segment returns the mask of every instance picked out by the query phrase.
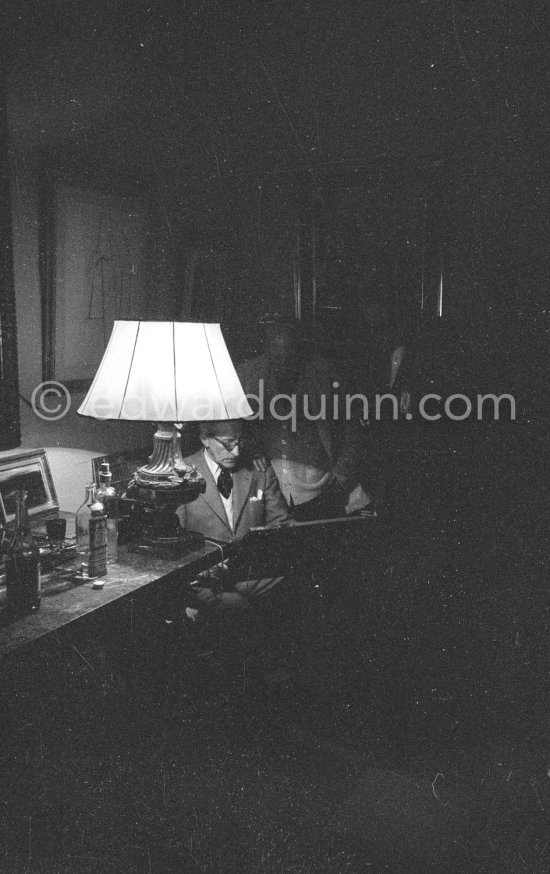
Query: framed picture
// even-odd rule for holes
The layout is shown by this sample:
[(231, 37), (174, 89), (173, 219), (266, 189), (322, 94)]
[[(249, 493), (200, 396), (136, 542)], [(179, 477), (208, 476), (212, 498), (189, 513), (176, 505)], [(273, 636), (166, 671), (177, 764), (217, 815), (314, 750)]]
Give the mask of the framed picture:
[(134, 181), (115, 179), (104, 174), (63, 173), (51, 171), (44, 173), (40, 196), (39, 246), (42, 307), (42, 347), (43, 379), (62, 382), (70, 391), (87, 391), (104, 353), (115, 319), (145, 319), (148, 314), (146, 271), (149, 235), (149, 198), (144, 185)]
[(15, 527), (15, 499), (12, 494), (18, 490), (24, 490), (27, 494), (27, 505), (30, 523), (58, 516), (59, 506), (51, 473), (46, 454), (44, 448), (25, 452), (20, 452), (5, 456), (0, 459), (0, 519), (5, 527)]

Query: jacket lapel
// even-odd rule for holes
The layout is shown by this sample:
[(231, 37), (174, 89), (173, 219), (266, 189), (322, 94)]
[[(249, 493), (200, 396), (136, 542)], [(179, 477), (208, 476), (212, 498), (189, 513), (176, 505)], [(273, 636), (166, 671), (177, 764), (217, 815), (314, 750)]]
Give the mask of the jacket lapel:
[(234, 529), (236, 532), (244, 509), (252, 488), (254, 476), (252, 471), (243, 468), (235, 472), (233, 479), (233, 511)]
[(220, 494), (217, 485), (204, 457), (202, 450), (188, 461), (196, 466), (197, 470), (204, 477), (206, 484), (206, 489), (205, 493), (201, 494), (197, 500), (201, 500), (206, 502), (210, 508), (233, 535), (231, 527), (221, 500)]

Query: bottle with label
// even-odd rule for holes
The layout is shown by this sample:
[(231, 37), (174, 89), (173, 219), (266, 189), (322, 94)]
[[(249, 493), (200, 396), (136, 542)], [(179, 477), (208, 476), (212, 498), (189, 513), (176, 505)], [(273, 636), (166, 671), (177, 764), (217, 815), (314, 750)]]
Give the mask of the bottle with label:
[(101, 463), (98, 477), (99, 481), (96, 492), (98, 498), (104, 506), (107, 519), (107, 563), (110, 564), (116, 562), (118, 557), (118, 530), (119, 508), (119, 499), (117, 491), (112, 484), (112, 473), (108, 462)]
[(92, 482), (86, 485), (86, 496), (82, 505), (78, 508), (75, 519), (76, 541), (76, 569), (80, 580), (92, 579), (106, 574), (106, 548), (107, 544), (106, 523), (106, 517), (104, 505), (96, 497), (97, 486)]
[(96, 488), (94, 492), (94, 500), (90, 508), (91, 512), (91, 516), (89, 520), (89, 545), (88, 568), (88, 576), (93, 579), (107, 575), (107, 516), (104, 505), (99, 499)]
[(10, 611), (15, 615), (22, 615), (36, 611), (40, 608), (41, 590), (41, 573), (39, 548), (30, 529), (26, 502), (27, 493), (23, 491), (16, 491), (14, 495), (16, 502), (16, 526), (14, 534), (7, 549), (5, 566), (7, 599)]

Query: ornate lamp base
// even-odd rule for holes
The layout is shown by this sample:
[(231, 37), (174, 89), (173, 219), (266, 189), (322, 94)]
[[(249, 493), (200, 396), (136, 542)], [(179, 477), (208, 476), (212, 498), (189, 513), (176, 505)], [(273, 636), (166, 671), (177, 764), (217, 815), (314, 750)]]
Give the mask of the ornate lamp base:
[(125, 502), (130, 505), (130, 528), (136, 549), (167, 557), (184, 554), (199, 546), (203, 539), (200, 535), (182, 530), (176, 511), (180, 505), (194, 501), (206, 488), (206, 482), (195, 469), (187, 466), (181, 455), (179, 431), (175, 425), (163, 423), (156, 428), (153, 451), (147, 464), (137, 469), (124, 495)]

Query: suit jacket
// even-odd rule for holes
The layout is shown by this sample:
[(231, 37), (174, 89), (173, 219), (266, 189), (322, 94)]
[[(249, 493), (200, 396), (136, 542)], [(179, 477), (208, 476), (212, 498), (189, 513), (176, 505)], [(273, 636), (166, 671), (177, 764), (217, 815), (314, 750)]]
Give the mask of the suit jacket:
[[(185, 459), (185, 463), (196, 468), (206, 481), (206, 491), (194, 501), (179, 508), (178, 513), (182, 527), (198, 532), (212, 539), (228, 542), (242, 538), (252, 526), (261, 524), (274, 525), (290, 520), (287, 505), (279, 488), (278, 482), (270, 466), (264, 473), (243, 466), (233, 472), (233, 508), (234, 530), (232, 530), (223, 506), (217, 485), (204, 457), (204, 450), (202, 449)], [(252, 519), (249, 498), (255, 496), (259, 490), (263, 490), (263, 520)]]

